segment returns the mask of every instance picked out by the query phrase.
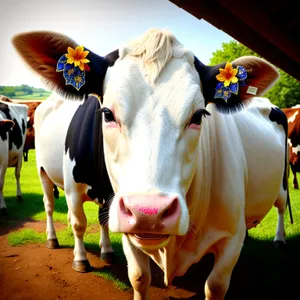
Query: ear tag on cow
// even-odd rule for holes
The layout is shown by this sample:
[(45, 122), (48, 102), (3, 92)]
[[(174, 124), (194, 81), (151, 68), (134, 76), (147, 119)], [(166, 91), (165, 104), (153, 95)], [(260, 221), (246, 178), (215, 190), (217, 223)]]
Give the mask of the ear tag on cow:
[(216, 77), (216, 78), (219, 82), (217, 83), (214, 98), (221, 98), (225, 100), (226, 103), (229, 98), (230, 98), (232, 93), (237, 95), (239, 90), (239, 84), (244, 87), (245, 83), (245, 79), (247, 78), (247, 73), (246, 69), (242, 66), (237, 66), (237, 69), (233, 68), (232, 64), (228, 62), (227, 62), (224, 69), (220, 68), (219, 70), (220, 72)]
[(56, 72), (63, 72), (63, 75), (66, 81), (66, 85), (71, 85), (78, 90), (85, 84), (85, 71), (90, 71), (89, 65), (87, 65), (90, 61), (86, 58), (90, 51), (84, 51), (84, 46), (78, 46), (74, 49), (68, 46), (68, 53), (63, 55), (58, 61)]

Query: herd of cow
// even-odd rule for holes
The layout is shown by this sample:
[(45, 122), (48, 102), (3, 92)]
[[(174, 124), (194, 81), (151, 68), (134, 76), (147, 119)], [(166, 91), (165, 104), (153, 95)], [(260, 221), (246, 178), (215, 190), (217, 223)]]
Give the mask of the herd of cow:
[[(90, 270), (83, 239), (87, 223), (83, 207), (84, 201), (95, 201), (99, 206), (101, 234), (100, 246), (102, 260), (112, 261), (113, 253), (108, 230), (124, 233), (122, 240), (124, 252), (128, 262), (128, 275), (134, 290), (134, 299), (148, 299), (151, 278), (149, 256), (164, 270), (166, 285), (171, 284), (173, 278), (184, 274), (189, 267), (209, 252), (215, 255), (214, 266), (205, 284), (206, 299), (223, 299), (228, 289), (232, 271), (239, 257), (246, 231), (259, 223), (274, 205), (279, 210), (275, 242), (285, 243), (284, 215), (289, 199), (287, 181), (289, 173), (288, 162), (293, 174), (294, 189), (299, 189), (296, 173), (300, 171), (300, 106), (279, 110), (262, 96), (278, 78), (278, 71), (264, 60), (254, 57), (241, 57), (230, 63), (210, 67), (202, 64), (192, 52), (184, 48), (172, 34), (166, 31), (153, 29), (138, 39), (104, 57), (84, 49), (68, 37), (54, 32), (33, 32), (17, 35), (13, 40), (14, 46), (29, 66), (39, 74), (54, 92), (49, 99), (42, 101), (14, 101), (2, 96), (0, 102), (0, 211), (8, 214), (2, 192), (6, 167), (15, 167), (18, 200), (22, 199), (19, 180), (23, 154), (26, 162), (28, 158), (28, 150), (36, 148), (37, 167), (44, 193), (44, 203), (47, 216), (47, 245), (50, 249), (59, 247), (52, 217), (54, 209), (54, 186), (64, 189), (69, 210), (68, 216), (75, 238), (73, 269), (84, 273)], [(64, 63), (62, 70), (57, 62)], [(69, 61), (71, 53), (77, 54)]]

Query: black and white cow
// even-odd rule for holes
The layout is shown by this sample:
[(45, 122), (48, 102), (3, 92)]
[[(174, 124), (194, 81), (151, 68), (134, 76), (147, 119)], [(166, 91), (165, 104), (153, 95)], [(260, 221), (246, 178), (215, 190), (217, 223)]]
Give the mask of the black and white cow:
[[(3, 195), (3, 190), (5, 175), (7, 167), (15, 167), (15, 173), (17, 189), (17, 200), (22, 202), (22, 196), (20, 184), (20, 173), (22, 165), (23, 149), (25, 141), (26, 136), (27, 116), (28, 109), (26, 105), (20, 104), (16, 104), (0, 101), (0, 121), (9, 120), (15, 124), (10, 131), (1, 130), (0, 147), (0, 208), (1, 212), (6, 214), (7, 210)], [(4, 126), (7, 126), (7, 121)]]
[[(151, 277), (149, 256), (164, 270), (166, 285), (171, 284), (174, 277), (183, 275), (191, 265), (208, 253), (215, 254), (214, 266), (205, 284), (206, 300), (223, 300), (229, 286), (232, 271), (239, 257), (247, 229), (256, 226), (275, 204), (278, 210), (278, 220), (275, 241), (285, 243), (284, 215), (288, 198), (287, 179), (287, 120), (284, 114), (266, 99), (258, 97), (270, 88), (280, 75), (273, 66), (258, 57), (244, 57), (216, 66), (205, 66), (168, 31), (154, 29), (105, 58), (89, 52), (66, 36), (50, 32), (36, 32), (20, 34), (13, 39), (14, 45), (25, 60), (55, 90), (66, 96), (80, 98), (80, 102), (65, 100), (55, 94), (36, 109), (36, 140), (37, 162), (45, 194), (44, 199), (47, 216), (47, 229), (48, 243), (53, 247), (58, 246), (52, 218), (54, 206), (52, 187), (54, 183), (65, 190), (75, 240), (73, 268), (81, 272), (90, 269), (83, 241), (87, 221), (83, 208), (83, 201), (90, 200), (108, 204), (112, 190), (115, 195), (110, 204), (109, 215), (110, 230), (123, 233), (123, 247), (128, 263), (128, 275), (133, 287), (135, 300), (148, 300)], [(106, 244), (101, 244), (107, 254), (112, 251), (107, 234)], [(250, 104), (247, 108), (235, 114), (223, 114), (244, 108), (243, 103)]]

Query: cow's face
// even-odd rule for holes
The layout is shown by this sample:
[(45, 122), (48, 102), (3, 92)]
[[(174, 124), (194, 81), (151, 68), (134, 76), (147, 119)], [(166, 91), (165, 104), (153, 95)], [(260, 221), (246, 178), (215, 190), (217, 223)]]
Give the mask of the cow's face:
[(189, 218), (185, 197), (191, 183), (195, 169), (199, 137), (201, 129), (201, 118), (206, 114), (204, 100), (200, 87), (200, 81), (199, 76), (194, 66), (194, 57), (190, 52), (184, 53), (182, 48), (182, 55), (179, 59), (172, 57), (162, 70), (154, 84), (146, 76), (142, 61), (129, 55), (123, 54), (113, 67), (109, 69), (106, 76), (103, 109), (103, 125), (104, 145), (106, 162), (111, 181), (116, 194), (110, 210), (110, 230), (129, 233), (133, 242), (141, 246), (149, 245), (159, 246), (167, 241), (170, 234), (183, 235), (188, 231)]

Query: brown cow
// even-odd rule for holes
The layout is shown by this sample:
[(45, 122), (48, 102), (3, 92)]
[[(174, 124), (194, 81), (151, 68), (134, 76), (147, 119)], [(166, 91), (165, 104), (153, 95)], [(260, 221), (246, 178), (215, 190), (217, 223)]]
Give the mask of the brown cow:
[(14, 100), (10, 99), (5, 96), (0, 96), (0, 100), (2, 101), (14, 103), (24, 104), (28, 106), (28, 112), (27, 127), (26, 138), (24, 146), (23, 153), (24, 161), (28, 161), (28, 151), (31, 149), (35, 149), (35, 145), (34, 141), (35, 137), (34, 124), (34, 115), (36, 108), (43, 102), (40, 100), (24, 100), (26, 101), (20, 100)]
[(297, 182), (296, 172), (300, 172), (300, 105), (296, 105), (295, 107), (282, 109), (286, 115), (288, 119), (288, 133), (289, 143), (290, 163), (291, 169), (293, 173), (294, 177), (293, 181), (294, 187), (295, 189), (299, 189), (298, 180)]

